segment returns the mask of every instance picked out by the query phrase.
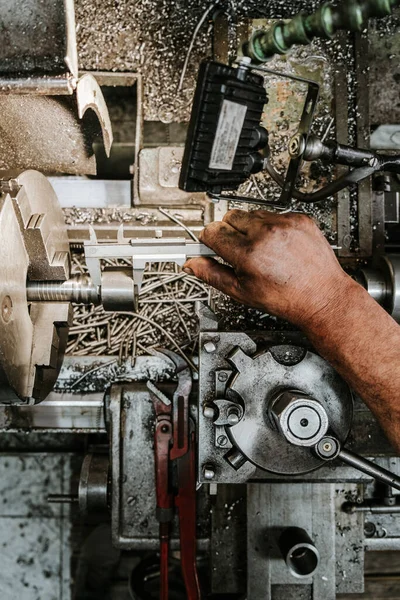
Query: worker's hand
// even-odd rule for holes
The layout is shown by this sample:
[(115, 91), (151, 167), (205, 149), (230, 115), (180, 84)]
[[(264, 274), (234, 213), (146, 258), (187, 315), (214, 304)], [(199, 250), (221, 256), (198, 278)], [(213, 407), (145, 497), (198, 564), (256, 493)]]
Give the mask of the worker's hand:
[(302, 214), (277, 214), (261, 210), (250, 212), (232, 209), (224, 217), (222, 222), (213, 222), (201, 232), (200, 240), (232, 266), (224, 265), (211, 258), (202, 257), (189, 259), (184, 266), (184, 270), (194, 275), (238, 301), (286, 319), (300, 326), (306, 324), (315, 314), (327, 309), (334, 298), (354, 282), (341, 268), (330, 246), (313, 220)]

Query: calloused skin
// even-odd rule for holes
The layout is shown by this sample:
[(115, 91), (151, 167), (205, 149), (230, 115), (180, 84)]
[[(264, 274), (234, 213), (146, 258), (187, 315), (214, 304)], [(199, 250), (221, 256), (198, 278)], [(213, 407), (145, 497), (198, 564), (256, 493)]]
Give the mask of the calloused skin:
[(303, 330), (314, 346), (335, 368), (361, 397), (375, 415), (396, 450), (400, 452), (400, 327), (369, 295), (365, 290), (343, 271), (333, 251), (314, 221), (303, 214), (277, 214), (259, 210), (251, 212), (232, 210), (225, 215), (222, 221), (210, 224), (201, 233), (200, 240), (231, 266), (225, 265), (211, 258), (202, 257), (189, 259), (184, 266), (185, 270), (239, 302), (262, 310), (288, 320)]

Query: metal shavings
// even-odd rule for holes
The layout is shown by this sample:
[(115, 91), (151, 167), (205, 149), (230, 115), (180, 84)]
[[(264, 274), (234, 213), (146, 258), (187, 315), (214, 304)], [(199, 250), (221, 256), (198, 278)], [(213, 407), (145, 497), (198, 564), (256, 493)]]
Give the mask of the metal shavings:
[[(133, 362), (136, 356), (149, 353), (152, 348), (162, 346), (175, 350), (185, 355), (188, 348), (189, 354), (194, 351), (197, 341), (198, 320), (195, 314), (195, 301), (208, 301), (209, 292), (208, 287), (194, 277), (179, 271), (174, 263), (153, 263), (152, 268), (146, 271), (139, 301), (139, 313), (106, 313), (101, 306), (74, 306), (74, 320), (70, 332), (67, 353), (79, 356), (91, 355), (100, 356), (106, 355), (117, 356), (120, 363), (130, 357)], [(73, 254), (73, 272), (86, 273), (86, 268), (82, 255)], [(117, 261), (110, 260), (106, 263), (110, 266), (118, 266)]]
[(78, 27), (77, 38), (80, 69), (100, 71), (134, 71), (142, 74), (144, 85), (143, 108), (145, 121), (161, 121), (166, 123), (187, 121), (189, 118), (195, 78), (200, 60), (211, 54), (211, 42), (208, 27), (202, 27), (193, 44), (193, 49), (182, 89), (177, 95), (180, 76), (193, 32), (201, 16), (210, 5), (210, 1), (188, 2), (184, 0), (76, 0), (75, 5), (76, 20)]
[(116, 359), (114, 359), (104, 364), (102, 364), (96, 367), (85, 372), (81, 377), (77, 379), (70, 385), (70, 389), (72, 389), (80, 383), (87, 377), (91, 375), (97, 371), (101, 369), (106, 368), (113, 364), (117, 362)]
[(65, 221), (68, 226), (76, 226), (90, 224), (103, 224), (126, 223), (133, 223), (138, 222), (144, 225), (151, 223), (157, 223), (157, 216), (153, 212), (122, 207), (102, 208), (83, 208), (73, 207), (63, 209)]
[(161, 213), (174, 222), (183, 228), (195, 242), (199, 242), (199, 240), (195, 234), (179, 219), (177, 217), (161, 207), (157, 208)]
[[(75, 0), (75, 9), (79, 63), (80, 70), (96, 71), (137, 72), (142, 74), (144, 85), (143, 107), (145, 120), (169, 123), (188, 121), (198, 69), (201, 60), (212, 56), (211, 28), (203, 25), (195, 38), (181, 89), (177, 94), (181, 75), (195, 29), (205, 12), (211, 21), (214, 3), (209, 0)], [(301, 10), (313, 11), (321, 2), (293, 0), (289, 3), (281, 0), (222, 0), (218, 3), (222, 10), (226, 10), (231, 23), (235, 28), (238, 17), (287, 18)]]

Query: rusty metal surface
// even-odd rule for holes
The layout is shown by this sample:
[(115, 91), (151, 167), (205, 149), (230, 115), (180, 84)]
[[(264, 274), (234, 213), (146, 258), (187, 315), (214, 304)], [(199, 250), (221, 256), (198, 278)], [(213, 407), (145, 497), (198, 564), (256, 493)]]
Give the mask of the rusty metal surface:
[(0, 29), (1, 33), (0, 56), (0, 70), (2, 74), (50, 74), (57, 75), (71, 73), (77, 77), (77, 60), (74, 13), (74, 0), (26, 0), (17, 3), (6, 0), (0, 0)]
[(48, 173), (96, 174), (96, 160), (93, 148), (94, 141), (102, 135), (106, 152), (109, 153), (112, 140), (112, 131), (107, 109), (99, 86), (91, 75), (85, 75), (78, 81), (76, 93), (72, 96), (54, 96), (6, 94), (0, 96), (0, 112), (2, 116), (0, 127), (0, 170), (21, 169), (36, 169)]
[(51, 95), (71, 95), (76, 87), (76, 79), (72, 76), (36, 76), (4, 77), (0, 77), (0, 94), (22, 94)]

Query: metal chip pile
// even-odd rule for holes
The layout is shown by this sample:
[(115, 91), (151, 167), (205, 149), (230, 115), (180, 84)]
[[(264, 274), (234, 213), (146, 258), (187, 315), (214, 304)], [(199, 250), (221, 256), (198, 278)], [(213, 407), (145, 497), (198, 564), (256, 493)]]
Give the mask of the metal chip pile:
[[(162, 346), (183, 351), (189, 355), (193, 354), (197, 343), (198, 321), (195, 312), (195, 301), (208, 301), (208, 287), (193, 276), (185, 274), (173, 263), (153, 263), (150, 270), (145, 271), (143, 285), (140, 296), (138, 313), (106, 313), (102, 306), (74, 306), (74, 321), (70, 331), (67, 353), (77, 356), (94, 355), (107, 355), (118, 356), (121, 362), (130, 357), (133, 363), (137, 355), (148, 354), (151, 349)], [(82, 254), (73, 254), (73, 272), (78, 273), (86, 273)], [(109, 266), (122, 266), (116, 261), (103, 261)]]

